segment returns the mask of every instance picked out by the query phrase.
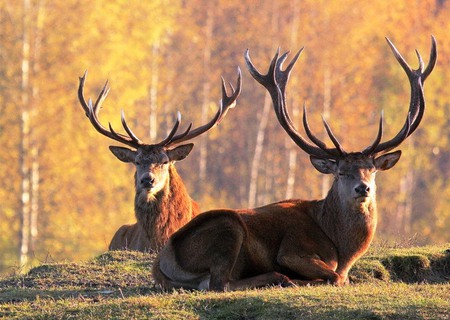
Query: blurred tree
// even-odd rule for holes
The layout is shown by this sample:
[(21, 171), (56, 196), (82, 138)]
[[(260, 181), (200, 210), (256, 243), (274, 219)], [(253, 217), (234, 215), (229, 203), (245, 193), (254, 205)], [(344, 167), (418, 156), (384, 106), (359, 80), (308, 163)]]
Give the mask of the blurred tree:
[(20, 117), (18, 96), (20, 98), (19, 82), (20, 84), (21, 50), (22, 50), (20, 32), (17, 27), (21, 25), (22, 4), (22, 2), (9, 3), (1, 0), (0, 5), (0, 128), (1, 144), (5, 151), (0, 153), (0, 179), (2, 183), (0, 190), (0, 270), (4, 270), (9, 267), (18, 264), (20, 243), (20, 207), (19, 196), (21, 187), (19, 154), (20, 132)]
[[(449, 94), (450, 41), (448, 37), (450, 3), (438, 0), (385, 2), (289, 0), (271, 1), (153, 0), (149, 1), (51, 0), (0, 1), (0, 142), (6, 152), (0, 153), (0, 252), (1, 270), (19, 264), (22, 235), (37, 229), (27, 255), (33, 260), (56, 259), (84, 259), (105, 250), (117, 226), (134, 221), (132, 167), (119, 163), (106, 147), (110, 142), (92, 129), (77, 101), (77, 77), (89, 68), (86, 95), (95, 99), (105, 80), (110, 79), (111, 90), (100, 116), (104, 123), (109, 122), (120, 131), (120, 108), (124, 109), (128, 121), (139, 136), (149, 142), (165, 135), (173, 123), (176, 110), (182, 113), (184, 127), (190, 122), (199, 123), (215, 111), (220, 95), (220, 76), (234, 82), (237, 64), (243, 70), (243, 90), (236, 107), (218, 127), (196, 142), (194, 152), (177, 167), (193, 197), (200, 202), (202, 209), (261, 205), (288, 197), (319, 198), (328, 186), (311, 165), (307, 156), (296, 147), (279, 125), (271, 106), (266, 103), (265, 90), (250, 77), (244, 65), (243, 54), (248, 47), (254, 64), (265, 71), (277, 48), (294, 52), (305, 45), (305, 50), (294, 69), (287, 89), (289, 110), (297, 128), (302, 132), (301, 107), (306, 101), (311, 127), (318, 136), (324, 134), (319, 114), (324, 114), (346, 150), (361, 150), (374, 138), (380, 110), (384, 110), (386, 139), (395, 134), (403, 123), (409, 100), (409, 83), (382, 37), (389, 36), (412, 66), (416, 66), (415, 47), (427, 61), (431, 33), (437, 37), (439, 51), (438, 66), (425, 84), (427, 107), (421, 127), (402, 145), (403, 157), (395, 169), (378, 177), (379, 238), (396, 241), (415, 236), (423, 243), (449, 241), (450, 205)], [(21, 134), (28, 110), (30, 139), (28, 145)], [(23, 198), (38, 215), (23, 215)], [(21, 230), (21, 216), (29, 216), (30, 226)], [(25, 186), (31, 195), (22, 197), (23, 191)]]

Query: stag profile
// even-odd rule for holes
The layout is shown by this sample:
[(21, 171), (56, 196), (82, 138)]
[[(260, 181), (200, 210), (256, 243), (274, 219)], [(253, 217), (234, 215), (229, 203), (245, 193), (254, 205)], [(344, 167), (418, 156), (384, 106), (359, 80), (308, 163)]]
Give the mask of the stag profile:
[(166, 138), (156, 144), (147, 144), (141, 141), (132, 131), (126, 122), (123, 111), (121, 115), (121, 121), (126, 134), (122, 134), (115, 131), (109, 123), (109, 130), (101, 124), (98, 118), (99, 110), (109, 91), (107, 82), (93, 105), (90, 99), (87, 103), (84, 97), (84, 85), (86, 78), (86, 73), (81, 77), (79, 82), (78, 97), (82, 107), (94, 128), (103, 135), (132, 148), (110, 146), (111, 152), (121, 161), (134, 164), (136, 169), (135, 176), (135, 196), (134, 209), (137, 222), (133, 224), (121, 226), (116, 232), (109, 245), (109, 250), (129, 250), (144, 251), (157, 250), (165, 244), (170, 235), (184, 225), (200, 212), (198, 204), (190, 197), (183, 182), (173, 163), (187, 158), (193, 147), (193, 143), (181, 144), (206, 132), (218, 124), (225, 116), (230, 108), (234, 107), (241, 88), (241, 74), (239, 68), (236, 89), (229, 83), (232, 93), (228, 95), (227, 88), (224, 80), (222, 78), (222, 96), (217, 113), (209, 122), (192, 130), (192, 122), (184, 132), (177, 133), (180, 125), (181, 117), (179, 112), (175, 124)]
[(310, 142), (300, 135), (294, 127), (286, 106), (285, 91), (289, 76), (302, 50), (297, 54), (283, 71), (282, 66), (289, 53), (275, 55), (265, 76), (259, 73), (252, 63), (247, 50), (245, 58), (250, 74), (270, 92), (277, 119), (284, 130), (299, 147), (308, 154), (313, 165), (319, 172), (334, 175), (334, 182), (326, 197), (320, 200), (286, 200), (253, 209), (209, 211), (198, 216), (174, 234), (160, 252), (153, 267), (153, 274), (157, 283), (165, 289), (176, 288), (186, 288), (224, 291), (274, 285), (290, 286), (297, 285), (329, 283), (342, 286), (348, 282), (348, 273), (355, 261), (365, 253), (373, 238), (377, 223), (377, 214), (375, 194), (375, 173), (393, 168), (401, 156), (401, 151), (389, 152), (397, 147), (416, 130), (422, 118), (425, 106), (422, 84), (434, 68), (437, 56), (435, 39), (433, 37), (429, 64), (425, 67), (418, 52), (419, 68), (413, 71), (391, 42), (387, 40), (397, 60), (408, 76), (411, 87), (411, 100), (405, 123), (399, 132), (390, 140), (381, 143), (383, 124), (381, 116), (378, 133), (372, 144), (360, 152), (346, 152), (324, 119), (324, 126), (335, 147), (329, 147), (313, 134), (308, 124), (306, 110), (303, 115), (303, 125)]

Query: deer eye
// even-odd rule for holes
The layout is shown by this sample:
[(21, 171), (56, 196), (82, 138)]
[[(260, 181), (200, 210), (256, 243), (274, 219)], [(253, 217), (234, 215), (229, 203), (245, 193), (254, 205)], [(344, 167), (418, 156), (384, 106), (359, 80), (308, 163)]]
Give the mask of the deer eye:
[(139, 161), (135, 161), (135, 165), (139, 166), (141, 163)]
[(170, 162), (166, 160), (167, 161), (164, 161), (158, 165), (161, 167), (162, 167), (168, 164)]
[(353, 175), (349, 173), (341, 172), (340, 171), (339, 176), (343, 178), (352, 179), (353, 177)]

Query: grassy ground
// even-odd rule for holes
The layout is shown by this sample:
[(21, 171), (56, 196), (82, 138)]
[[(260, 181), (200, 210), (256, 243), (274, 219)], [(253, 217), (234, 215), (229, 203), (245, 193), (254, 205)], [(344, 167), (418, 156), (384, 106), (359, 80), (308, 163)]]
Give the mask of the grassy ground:
[(17, 274), (0, 279), (0, 317), (27, 319), (141, 319), (145, 318), (164, 319), (450, 319), (450, 244), (442, 246), (395, 249), (375, 247), (355, 265), (351, 272), (352, 285), (344, 287), (325, 286), (290, 288), (270, 288), (237, 292), (217, 293), (179, 291), (163, 292), (154, 285), (150, 272), (153, 255), (134, 252), (108, 252), (84, 263), (42, 264), (23, 275)]

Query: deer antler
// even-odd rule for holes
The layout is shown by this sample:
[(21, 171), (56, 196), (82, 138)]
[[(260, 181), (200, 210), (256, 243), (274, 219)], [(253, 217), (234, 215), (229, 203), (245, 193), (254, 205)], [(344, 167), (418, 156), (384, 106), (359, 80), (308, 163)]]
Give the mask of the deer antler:
[(144, 144), (131, 130), (127, 124), (122, 110), (121, 117), (121, 121), (124, 128), (128, 135), (128, 136), (115, 132), (109, 122), (109, 130), (104, 127), (98, 120), (98, 113), (104, 100), (109, 92), (110, 88), (108, 88), (108, 81), (106, 82), (97, 99), (93, 106), (91, 98), (87, 103), (84, 97), (84, 85), (87, 74), (87, 70), (83, 76), (79, 78), (78, 98), (82, 107), (85, 111), (86, 116), (88, 117), (91, 123), (98, 132), (112, 139), (130, 146), (136, 148)]
[(337, 148), (327, 148), (325, 144), (312, 133), (307, 122), (306, 107), (304, 110), (303, 123), (307, 134), (310, 139), (315, 145), (310, 144), (295, 128), (286, 107), (285, 91), (288, 79), (293, 68), (304, 48), (302, 48), (297, 53), (283, 72), (282, 66), (289, 53), (288, 51), (279, 57), (279, 49), (271, 62), (267, 74), (263, 75), (256, 69), (251, 61), (248, 49), (245, 54), (245, 60), (250, 73), (255, 79), (267, 89), (271, 96), (276, 115), (281, 125), (296, 144), (302, 149), (309, 154), (321, 158), (336, 158), (342, 156), (344, 152), (338, 141), (324, 119), (324, 124), (330, 137)]
[[(241, 72), (238, 67), (237, 87), (234, 90), (233, 84), (229, 83), (232, 93), (228, 96), (225, 80), (222, 77), (222, 98), (220, 102), (219, 109), (214, 117), (211, 121), (204, 125), (192, 130), (192, 122), (182, 134), (175, 135), (181, 122), (181, 115), (178, 111), (176, 122), (167, 137), (156, 145), (167, 147), (192, 139), (207, 131), (219, 123), (225, 116), (230, 108), (234, 108), (237, 98), (241, 91)], [(112, 139), (130, 146), (136, 148), (144, 144), (132, 131), (127, 124), (122, 110), (121, 115), (121, 122), (128, 136), (118, 133), (109, 125), (109, 130), (102, 125), (98, 119), (98, 113), (104, 100), (109, 92), (108, 82), (106, 82), (97, 99), (93, 106), (91, 98), (87, 103), (84, 97), (84, 85), (87, 74), (87, 70), (83, 76), (79, 78), (78, 96), (80, 103), (91, 123), (98, 132)]]
[(368, 155), (373, 154), (385, 153), (401, 144), (404, 140), (416, 130), (422, 119), (425, 108), (425, 103), (423, 89), (423, 83), (433, 70), (437, 60), (437, 47), (435, 39), (433, 35), (431, 38), (432, 46), (431, 46), (429, 62), (424, 71), (424, 64), (421, 56), (417, 50), (416, 51), (419, 63), (419, 67), (415, 70), (411, 68), (395, 47), (391, 41), (387, 38), (386, 39), (395, 57), (406, 73), (410, 83), (411, 91), (410, 105), (408, 115), (402, 128), (395, 137), (382, 143), (373, 144), (364, 150), (363, 153)]
[[(278, 50), (271, 62), (267, 74), (263, 75), (255, 68), (250, 59), (248, 50), (246, 51), (245, 56), (246, 63), (250, 73), (255, 79), (267, 89), (271, 96), (276, 115), (281, 125), (292, 139), (302, 150), (315, 157), (324, 158), (339, 159), (346, 154), (327, 122), (323, 118), (323, 122), (328, 135), (336, 148), (329, 148), (311, 132), (307, 119), (306, 109), (304, 106), (303, 123), (307, 136), (315, 145), (315, 146), (310, 143), (298, 133), (293, 124), (286, 107), (286, 98), (285, 91), (287, 82), (291, 71), (303, 49), (303, 47), (295, 56), (283, 72), (282, 65), (286, 59), (289, 51), (280, 56)], [(425, 105), (423, 90), (423, 83), (432, 71), (435, 65), (437, 57), (436, 40), (432, 36), (432, 45), (429, 64), (423, 71), (423, 62), (421, 57), (417, 50), (416, 51), (419, 61), (419, 68), (415, 71), (409, 66), (391, 42), (386, 38), (397, 60), (405, 71), (410, 82), (411, 88), (411, 98), (409, 110), (405, 124), (397, 135), (391, 140), (381, 143), (383, 124), (383, 116), (380, 117), (379, 130), (376, 138), (371, 145), (361, 152), (367, 155), (373, 155), (389, 151), (401, 144), (418, 126), (423, 116)]]
[(167, 147), (187, 141), (192, 139), (200, 135), (209, 130), (220, 122), (225, 116), (227, 114), (228, 110), (235, 107), (237, 97), (238, 97), (241, 91), (241, 71), (238, 67), (238, 73), (236, 90), (230, 82), (228, 84), (231, 89), (231, 95), (228, 96), (225, 80), (222, 77), (222, 98), (220, 101), (218, 110), (214, 117), (209, 122), (204, 125), (192, 130), (191, 131), (192, 123), (189, 126), (186, 131), (180, 134), (175, 136), (178, 127), (180, 122), (179, 116), (174, 126), (168, 136), (162, 141), (158, 145)]

